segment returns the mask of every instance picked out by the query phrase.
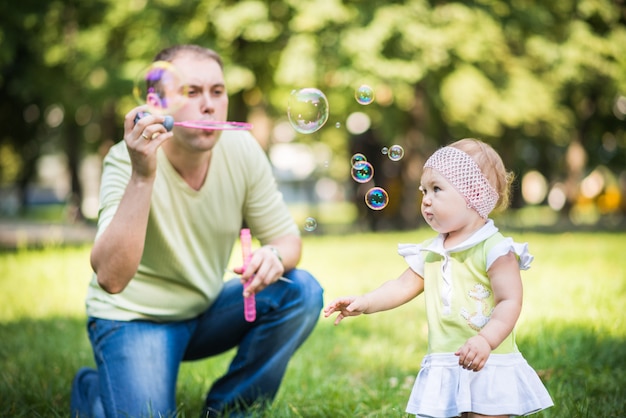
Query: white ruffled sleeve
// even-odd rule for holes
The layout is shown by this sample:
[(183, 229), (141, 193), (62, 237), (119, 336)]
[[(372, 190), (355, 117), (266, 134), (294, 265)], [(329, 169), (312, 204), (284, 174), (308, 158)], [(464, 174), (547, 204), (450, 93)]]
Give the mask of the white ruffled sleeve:
[(494, 246), (487, 255), (487, 261), (486, 268), (489, 269), (495, 260), (502, 256), (507, 254), (512, 251), (517, 255), (520, 270), (528, 270), (534, 258), (535, 257), (528, 252), (528, 243), (515, 243), (511, 237), (507, 237)]
[(422, 245), (412, 244), (398, 244), (398, 253), (405, 258), (405, 260), (411, 269), (424, 278), (424, 263), (425, 263), (422, 249)]

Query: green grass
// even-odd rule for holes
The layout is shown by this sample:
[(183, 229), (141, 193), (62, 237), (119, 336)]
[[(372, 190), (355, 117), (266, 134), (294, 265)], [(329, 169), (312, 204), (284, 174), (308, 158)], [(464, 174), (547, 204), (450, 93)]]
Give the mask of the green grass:
[[(531, 251), (536, 257), (531, 269), (523, 273), (525, 293), (524, 309), (518, 325), (518, 345), (529, 362), (539, 373), (555, 401), (555, 406), (534, 416), (541, 417), (626, 417), (626, 322), (624, 311), (626, 296), (626, 233), (565, 233), (561, 234), (511, 233), (517, 241), (529, 241)], [(90, 273), (88, 259), (89, 247), (53, 248), (0, 253), (0, 417), (64, 417), (69, 415), (69, 391), (72, 376), (79, 367), (94, 364), (84, 328), (84, 297)], [(266, 417), (401, 417), (426, 346), (426, 331), (422, 297), (414, 301), (393, 311), (347, 319), (336, 328), (329, 319), (322, 319), (311, 337), (293, 358), (276, 400)], [(396, 251), (398, 242), (418, 242), (432, 234), (428, 229), (408, 232), (328, 236), (306, 235), (302, 266), (316, 275), (324, 287), (326, 302), (337, 296), (364, 292), (395, 276), (406, 267)], [(181, 417), (196, 417), (211, 382), (224, 372), (232, 356), (231, 352), (216, 358), (183, 364), (179, 378), (178, 397)]]

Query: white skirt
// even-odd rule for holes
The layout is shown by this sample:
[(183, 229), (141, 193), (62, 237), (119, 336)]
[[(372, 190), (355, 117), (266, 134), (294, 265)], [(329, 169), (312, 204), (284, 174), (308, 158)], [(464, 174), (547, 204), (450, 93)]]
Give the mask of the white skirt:
[(472, 412), (485, 415), (502, 415), (521, 416), (540, 411), (553, 405), (552, 399), (535, 371), (530, 366), (520, 353), (504, 354), (491, 354), (484, 368), (478, 372), (463, 369), (458, 363), (458, 357), (451, 353), (427, 355), (423, 360), (408, 403), (406, 411), (419, 417), (440, 418), (458, 417), (464, 412)]

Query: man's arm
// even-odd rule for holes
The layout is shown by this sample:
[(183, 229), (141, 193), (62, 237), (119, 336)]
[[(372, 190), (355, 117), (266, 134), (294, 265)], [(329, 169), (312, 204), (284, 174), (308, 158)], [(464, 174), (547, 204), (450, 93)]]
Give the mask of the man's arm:
[[(285, 271), (293, 270), (298, 264), (301, 258), (302, 250), (302, 246), (301, 237), (294, 235), (287, 235), (274, 240), (264, 247), (269, 247), (271, 252), (281, 261)], [(271, 248), (276, 249), (272, 252)]]
[(98, 284), (106, 291), (110, 293), (119, 293), (126, 287), (136, 272), (143, 253), (149, 213), (150, 209), (150, 203), (154, 180), (131, 178), (123, 197), (111, 222), (95, 242), (91, 252), (91, 265), (97, 276)]
[[(137, 271), (144, 249), (152, 192), (156, 175), (156, 155), (158, 147), (165, 141), (171, 138), (172, 133), (166, 131), (162, 124), (164, 119), (162, 116), (147, 116), (135, 123), (135, 115), (146, 106), (133, 109), (126, 115), (124, 124), (125, 132), (124, 140), (129, 153), (132, 169), (131, 175), (121, 200), (111, 221), (104, 231), (97, 238), (92, 249), (90, 260), (100, 286), (109, 293), (118, 293), (124, 290)], [(103, 188), (107, 179), (103, 176)]]

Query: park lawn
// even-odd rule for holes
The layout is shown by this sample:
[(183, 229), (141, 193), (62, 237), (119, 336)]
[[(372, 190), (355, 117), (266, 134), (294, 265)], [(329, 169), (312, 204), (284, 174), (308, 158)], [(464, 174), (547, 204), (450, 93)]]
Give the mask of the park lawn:
[[(521, 351), (543, 379), (555, 402), (554, 407), (534, 415), (538, 417), (626, 417), (626, 321), (623, 312), (626, 295), (626, 233), (530, 233), (510, 232), (517, 241), (528, 241), (535, 260), (530, 270), (523, 272), (525, 296), (523, 313), (518, 324), (517, 339)], [(0, 292), (3, 302), (0, 306), (0, 417), (66, 417), (69, 413), (69, 388), (74, 372), (81, 366), (94, 364), (84, 327), (84, 297), (90, 273), (89, 246), (0, 252)], [(395, 310), (348, 319), (334, 327), (331, 320), (322, 318), (312, 336), (293, 358), (276, 400), (265, 417), (401, 417), (422, 357), (425, 353), (427, 334), (422, 297)], [(396, 251), (398, 242), (419, 242), (433, 234), (428, 228), (405, 232), (350, 234), (339, 236), (304, 235), (305, 248), (301, 267), (310, 270), (324, 286), (326, 303), (338, 296), (365, 292), (398, 275), (407, 266)], [(181, 369), (178, 387), (179, 417), (195, 417), (211, 382), (224, 372), (232, 355), (232, 351), (214, 359), (185, 363)]]

